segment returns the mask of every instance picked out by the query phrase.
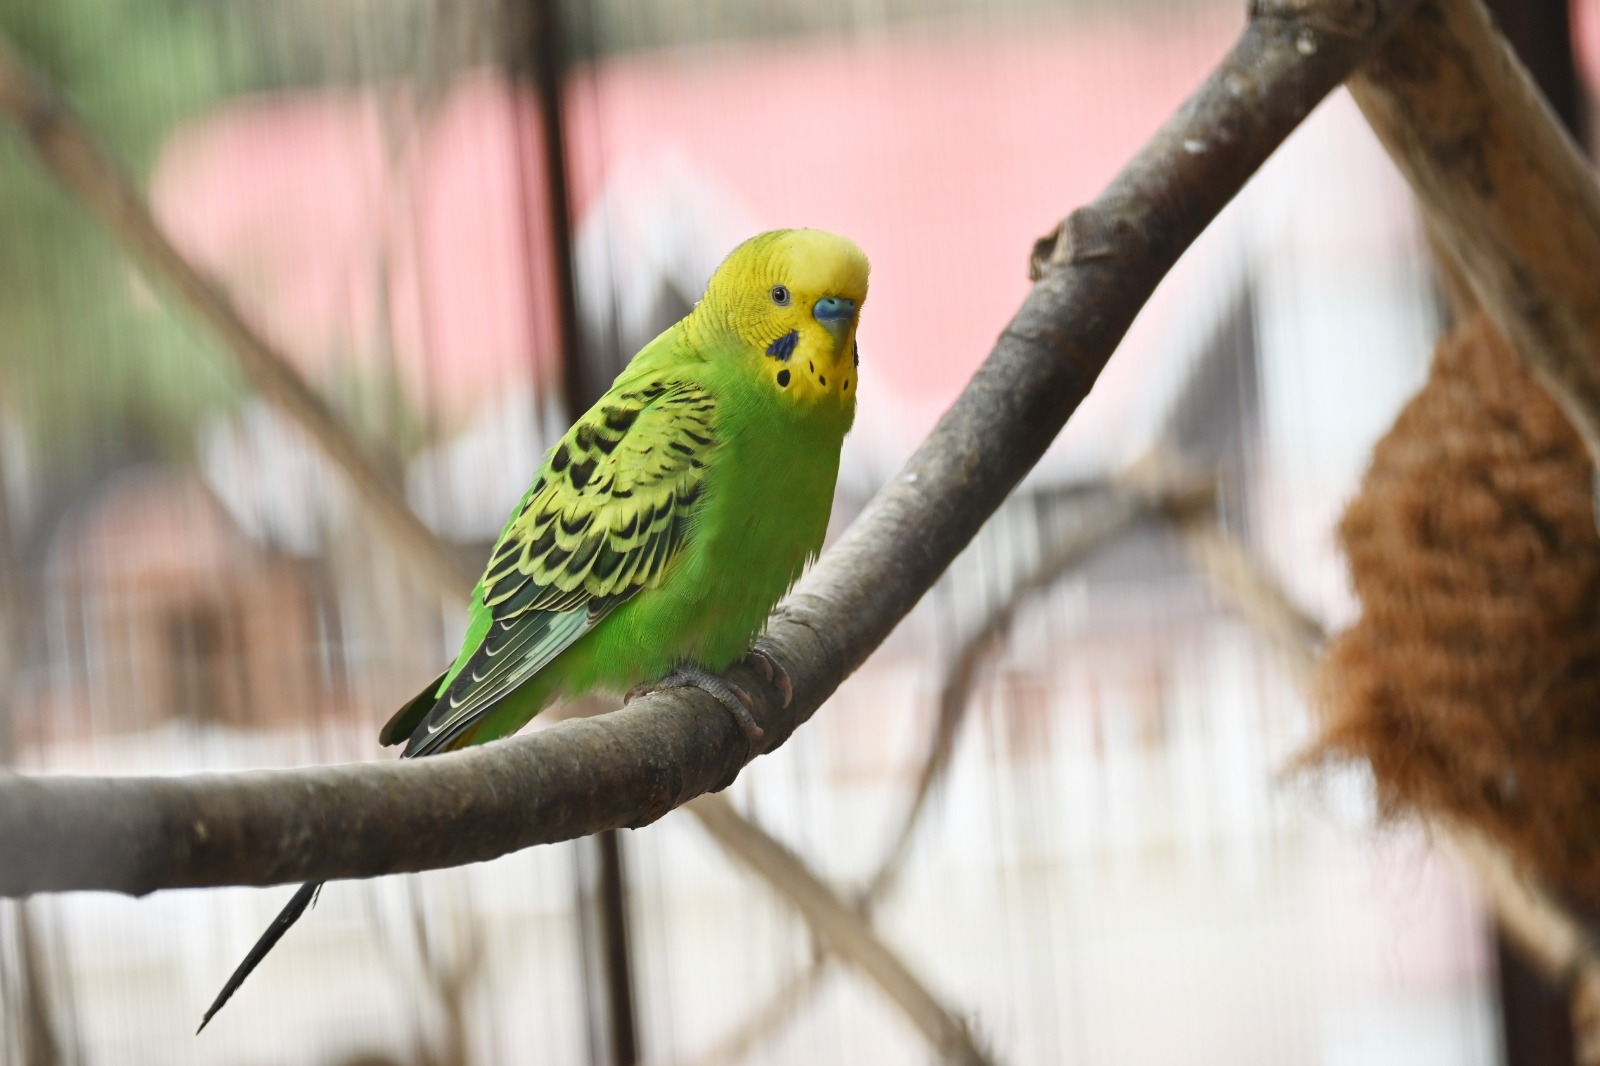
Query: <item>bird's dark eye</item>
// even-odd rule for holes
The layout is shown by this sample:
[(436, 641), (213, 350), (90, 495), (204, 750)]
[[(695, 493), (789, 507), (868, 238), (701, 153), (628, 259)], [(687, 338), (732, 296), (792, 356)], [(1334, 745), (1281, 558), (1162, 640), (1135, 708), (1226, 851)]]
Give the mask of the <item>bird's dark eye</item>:
[(770, 291), (770, 296), (774, 304), (778, 306), (788, 306), (791, 302), (791, 295), (790, 290), (785, 286), (780, 284), (774, 286)]

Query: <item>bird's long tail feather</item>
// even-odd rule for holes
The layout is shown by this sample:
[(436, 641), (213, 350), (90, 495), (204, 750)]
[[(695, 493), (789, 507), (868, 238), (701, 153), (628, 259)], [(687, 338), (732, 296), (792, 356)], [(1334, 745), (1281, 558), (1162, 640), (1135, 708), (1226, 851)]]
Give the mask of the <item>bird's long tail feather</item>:
[[(308, 882), (301, 887), (262, 934), (246, 956), (236, 968), (205, 1014), (196, 1033), (200, 1033), (312, 903), (322, 886), (322, 882)], [(441, 743), (401, 756), (412, 757), (457, 749), (477, 741), (481, 723), (473, 723), (470, 727), (439, 739)], [(391, 727), (432, 693), (438, 685), (437, 681), (399, 712), (391, 723)], [(528, 691), (542, 693), (548, 690), (525, 686)], [(384, 744), (398, 741), (386, 738)], [(543, 701), (548, 702), (547, 697), (539, 696)]]
[(196, 1033), (203, 1030), (215, 1014), (220, 1010), (259, 964), (311, 904), (321, 886), (321, 882), (308, 882), (300, 888), (263, 933), (229, 978), (205, 1014)]

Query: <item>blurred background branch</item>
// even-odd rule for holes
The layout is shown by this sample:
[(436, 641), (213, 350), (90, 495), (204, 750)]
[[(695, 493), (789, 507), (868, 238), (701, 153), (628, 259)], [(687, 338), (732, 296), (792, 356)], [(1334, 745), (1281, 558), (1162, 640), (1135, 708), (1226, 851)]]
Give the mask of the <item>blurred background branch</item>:
[(739, 855), (771, 884), (777, 887), (799, 909), (826, 949), (872, 975), (877, 983), (899, 1005), (945, 1061), (973, 1066), (993, 1061), (979, 1050), (966, 1026), (942, 1006), (926, 987), (882, 941), (861, 914), (844, 903), (824, 882), (817, 878), (793, 852), (737, 814), (725, 797), (710, 795), (693, 800), (689, 807), (704, 828), (731, 852)]
[(1049, 546), (1048, 554), (1032, 572), (1005, 596), (962, 644), (946, 674), (939, 691), (937, 719), (907, 810), (880, 865), (862, 893), (861, 909), (869, 914), (874, 904), (891, 893), (909, 855), (913, 838), (929, 801), (949, 765), (957, 737), (979, 679), (979, 670), (1004, 642), (1016, 613), (1029, 599), (1053, 586), (1102, 544), (1125, 532), (1130, 523), (1164, 505), (1159, 488), (1148, 497), (1110, 483), (1083, 487), (1081, 513), (1071, 534)]
[(338, 416), (306, 382), (283, 355), (245, 320), (228, 296), (187, 259), (160, 228), (133, 182), (99, 145), (58, 91), (28, 66), (12, 44), (0, 32), (0, 106), (64, 185), (71, 188), (119, 241), (155, 283), (173, 292), (216, 333), (256, 391), (295, 420), (348, 477), (359, 498), (377, 516), (378, 526), (424, 574), (448, 595), (464, 600), (477, 575), (454, 561)]
[[(1519, 865), (1503, 846), (1472, 827), (1430, 817), (1432, 828), (1473, 871), (1486, 899), (1522, 954), (1551, 985), (1569, 993), (1580, 1062), (1589, 1066), (1600, 1062), (1600, 1019), (1594, 1012), (1594, 997), (1600, 986), (1600, 946), (1572, 909), (1538, 886), (1536, 876)], [(1251, 552), (1209, 518), (1194, 513), (1174, 520), (1174, 529), (1218, 593), (1261, 638), (1281, 656), (1299, 682), (1309, 686), (1317, 673), (1318, 659), (1328, 638), (1322, 626), (1300, 607)]]

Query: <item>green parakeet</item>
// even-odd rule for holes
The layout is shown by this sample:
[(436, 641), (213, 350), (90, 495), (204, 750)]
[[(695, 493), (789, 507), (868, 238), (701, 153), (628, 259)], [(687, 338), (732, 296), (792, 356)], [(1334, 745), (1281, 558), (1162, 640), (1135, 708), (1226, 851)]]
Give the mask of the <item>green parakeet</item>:
[[(852, 423), (858, 389), (856, 327), (868, 284), (868, 260), (852, 241), (826, 232), (801, 229), (763, 233), (739, 245), (716, 270), (696, 308), (637, 353), (606, 394), (553, 447), (501, 533), (471, 600), (468, 630), (455, 664), (394, 715), (379, 735), (383, 744), (405, 743), (404, 757), (424, 756), (510, 735), (555, 699), (586, 693), (697, 684), (719, 698), (751, 736), (759, 735), (744, 693), (718, 675), (749, 652), (770, 611), (821, 547), (830, 513), (843, 439)], [(321, 885), (301, 887), (232, 975), (202, 1020), (202, 1029), (307, 907)], [(760, 657), (756, 659), (788, 699), (788, 679)]]

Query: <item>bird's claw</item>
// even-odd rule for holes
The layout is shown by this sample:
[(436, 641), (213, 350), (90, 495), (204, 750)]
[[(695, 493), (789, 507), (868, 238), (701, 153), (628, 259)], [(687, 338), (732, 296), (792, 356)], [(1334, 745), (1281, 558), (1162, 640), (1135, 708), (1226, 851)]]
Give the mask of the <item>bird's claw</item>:
[(754, 704), (749, 695), (739, 686), (701, 667), (691, 664), (682, 664), (657, 681), (636, 686), (623, 697), (625, 705), (638, 697), (663, 689), (683, 687), (697, 687), (716, 698), (733, 715), (747, 739), (756, 740), (765, 734), (752, 715)]
[(753, 648), (747, 653), (745, 661), (775, 687), (781, 697), (781, 705), (785, 710), (791, 705), (793, 697), (793, 687), (788, 672), (769, 655), (763, 651)]

